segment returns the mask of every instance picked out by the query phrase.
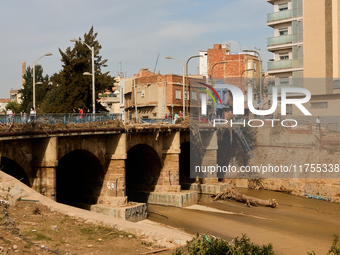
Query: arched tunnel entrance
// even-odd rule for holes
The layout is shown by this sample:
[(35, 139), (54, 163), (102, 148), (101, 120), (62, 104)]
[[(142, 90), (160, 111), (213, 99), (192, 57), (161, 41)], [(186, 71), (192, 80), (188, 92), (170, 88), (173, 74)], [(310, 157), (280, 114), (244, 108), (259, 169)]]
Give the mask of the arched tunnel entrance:
[(179, 155), (179, 168), (180, 184), (185, 183), (189, 183), (193, 181), (194, 181), (194, 179), (190, 179), (190, 142), (185, 142), (180, 145), (181, 152)]
[(136, 201), (144, 202), (146, 198), (137, 193), (142, 191), (146, 192), (150, 192), (154, 191), (160, 175), (161, 167), (162, 169), (161, 161), (157, 153), (151, 146), (144, 144), (140, 144), (133, 147), (127, 152), (126, 167), (126, 192), (129, 200)]
[(6, 173), (19, 180), (28, 186), (30, 186), (29, 178), (23, 168), (16, 162), (15, 161), (5, 157), (1, 157), (1, 162), (0, 167), (1, 171), (5, 172)]
[(60, 159), (56, 171), (56, 181), (57, 201), (66, 204), (75, 206), (84, 207), (84, 204), (96, 204), (102, 188), (104, 177), (104, 173), (102, 165), (96, 156), (90, 152), (85, 150), (76, 150), (67, 154)]
[(198, 182), (202, 183), (202, 176), (195, 172), (195, 166), (201, 166), (202, 157), (203, 157), (202, 153), (199, 149), (198, 145), (191, 142), (185, 142), (183, 143), (182, 143), (180, 148), (181, 152), (179, 156), (179, 166), (180, 184), (182, 189), (185, 190), (190, 189), (190, 184)]

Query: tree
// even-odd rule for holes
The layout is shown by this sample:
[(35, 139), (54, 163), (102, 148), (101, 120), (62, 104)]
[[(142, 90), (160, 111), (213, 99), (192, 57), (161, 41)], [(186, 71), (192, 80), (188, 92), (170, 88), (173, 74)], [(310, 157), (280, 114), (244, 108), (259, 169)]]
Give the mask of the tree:
[[(46, 108), (50, 112), (72, 112), (72, 108), (92, 109), (92, 81), (91, 77), (82, 75), (85, 72), (92, 72), (92, 51), (82, 42), (77, 42), (72, 49), (69, 46), (64, 53), (60, 48), (59, 51), (61, 55), (62, 69), (59, 73), (55, 73), (51, 78), (52, 86), (51, 94), (46, 96)], [(115, 79), (108, 74), (110, 72), (102, 73), (100, 68), (108, 66), (106, 64), (107, 60), (102, 60), (102, 56), (99, 55), (99, 52), (102, 47), (96, 39), (98, 33), (93, 33), (93, 26), (89, 32), (84, 34), (84, 38), (82, 41), (94, 48), (95, 64), (95, 89), (96, 99), (99, 92), (103, 92), (114, 85)], [(105, 110), (102, 106), (96, 102), (96, 109)]]
[(7, 112), (8, 108), (9, 108), (13, 111), (12, 112), (17, 114), (20, 113), (21, 107), (22, 106), (15, 101), (11, 101), (9, 102), (8, 102), (5, 108)]
[[(24, 84), (23, 89), (20, 89), (18, 93), (20, 93), (22, 101), (21, 106), (21, 110), (23, 110), (27, 113), (31, 112), (30, 111), (30, 108), (33, 107), (33, 69), (29, 65), (26, 70), (26, 72), (23, 76), (24, 80), (25, 80)], [(44, 76), (43, 75), (43, 69), (40, 65), (36, 65), (35, 70), (35, 80), (37, 84), (37, 82), (41, 82), (43, 83), (35, 86), (36, 98), (36, 106), (38, 109), (36, 109), (39, 113), (39, 108), (42, 106), (44, 102), (45, 97), (49, 90), (51, 89), (49, 85), (48, 86), (49, 77), (48, 75)]]

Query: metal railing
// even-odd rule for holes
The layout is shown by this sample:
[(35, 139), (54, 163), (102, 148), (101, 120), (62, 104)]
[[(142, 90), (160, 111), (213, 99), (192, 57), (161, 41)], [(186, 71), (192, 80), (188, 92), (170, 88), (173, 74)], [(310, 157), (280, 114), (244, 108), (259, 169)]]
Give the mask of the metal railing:
[(53, 124), (62, 123), (65, 125), (73, 123), (76, 124), (86, 123), (99, 121), (100, 122), (110, 120), (121, 119), (121, 114), (102, 113), (98, 113), (94, 114), (90, 113), (85, 113), (81, 114), (77, 113), (73, 114), (65, 113), (44, 113), (42, 114), (38, 114), (35, 116), (31, 116), (28, 114), (18, 115), (20, 114), (14, 115), (0, 115), (0, 122), (4, 124), (5, 123), (12, 123), (10, 122), (25, 124), (31, 123), (42, 124)]
[[(137, 118), (138, 119), (137, 122), (144, 123), (154, 124), (155, 123), (166, 123), (164, 122), (171, 124), (175, 124), (175, 120), (176, 121), (174, 116), (172, 117), (162, 118), (156, 117), (152, 114), (146, 114), (138, 113)], [(136, 118), (135, 114), (131, 114), (129, 117), (130, 122), (131, 121), (135, 121), (136, 119)]]

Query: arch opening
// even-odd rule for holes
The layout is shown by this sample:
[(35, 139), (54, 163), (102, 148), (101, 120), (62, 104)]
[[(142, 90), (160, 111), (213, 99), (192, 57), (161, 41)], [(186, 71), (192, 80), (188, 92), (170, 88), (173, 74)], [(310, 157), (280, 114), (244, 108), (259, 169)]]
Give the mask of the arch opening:
[(190, 147), (190, 142), (183, 142), (180, 147), (181, 151), (179, 155), (179, 168), (180, 184), (193, 182), (196, 180), (190, 178), (190, 151), (191, 145)]
[(157, 153), (151, 146), (144, 144), (134, 145), (127, 153), (126, 166), (126, 191), (129, 198), (134, 199), (134, 194), (139, 191), (150, 192), (154, 191), (159, 178), (162, 166), (161, 161)]
[(90, 152), (85, 150), (75, 150), (65, 155), (59, 160), (56, 172), (56, 185), (57, 201), (63, 203), (70, 205), (82, 207), (89, 204), (96, 204), (103, 185), (104, 175), (103, 168), (98, 158)]
[(1, 157), (1, 162), (0, 167), (1, 171), (2, 171), (21, 181), (23, 183), (30, 187), (31, 187), (28, 176), (27, 175), (23, 168), (16, 162), (13, 160), (6, 157)]

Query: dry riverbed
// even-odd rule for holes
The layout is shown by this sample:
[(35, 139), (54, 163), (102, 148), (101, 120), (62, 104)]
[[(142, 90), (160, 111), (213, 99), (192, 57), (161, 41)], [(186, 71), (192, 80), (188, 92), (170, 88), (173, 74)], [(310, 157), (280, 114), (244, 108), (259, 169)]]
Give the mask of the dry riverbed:
[[(130, 233), (120, 231), (115, 228), (87, 220), (69, 216), (60, 212), (54, 211), (43, 205), (36, 202), (28, 201), (18, 201), (13, 205), (8, 206), (3, 203), (1, 207), (0, 246), (0, 254), (99, 254), (141, 254), (160, 249), (160, 247)], [(163, 254), (171, 254), (171, 251), (160, 253)]]

